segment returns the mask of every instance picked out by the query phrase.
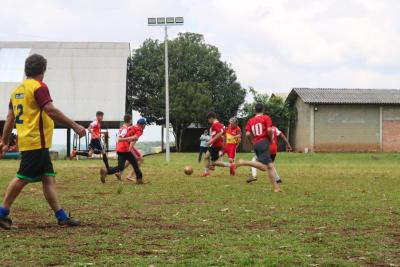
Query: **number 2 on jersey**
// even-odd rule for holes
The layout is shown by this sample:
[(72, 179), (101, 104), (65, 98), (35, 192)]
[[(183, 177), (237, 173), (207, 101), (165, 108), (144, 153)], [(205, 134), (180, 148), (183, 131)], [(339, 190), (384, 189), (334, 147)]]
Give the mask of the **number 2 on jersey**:
[(22, 121), (21, 117), (23, 114), (24, 109), (22, 104), (19, 104), (17, 107), (17, 111), (18, 113), (15, 119), (15, 123), (17, 124), (21, 124), (23, 123), (23, 119)]

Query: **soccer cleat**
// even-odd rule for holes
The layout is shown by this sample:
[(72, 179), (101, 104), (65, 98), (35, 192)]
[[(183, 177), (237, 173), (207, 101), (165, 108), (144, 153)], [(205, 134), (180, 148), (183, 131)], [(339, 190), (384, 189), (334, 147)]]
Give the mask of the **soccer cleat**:
[(202, 177), (206, 177), (210, 176), (210, 173), (203, 173), (199, 176)]
[(276, 179), (276, 183), (281, 184), (283, 183), (282, 179), (278, 179), (277, 181)]
[(77, 153), (78, 152), (74, 149), (73, 149), (69, 157), (70, 160), (72, 160), (76, 157)]
[(115, 174), (116, 178), (120, 181), (122, 181), (121, 176), (121, 172), (120, 174), (119, 172)]
[(143, 180), (144, 179), (136, 179), (136, 184), (141, 185), (145, 184)]
[(246, 182), (249, 183), (256, 181), (257, 181), (257, 177), (251, 177), (247, 179)]
[(103, 168), (101, 168), (100, 171), (100, 179), (103, 184), (106, 183), (107, 170)]
[(216, 166), (212, 165), (208, 168), (210, 169), (208, 170), (215, 171), (215, 167)]
[(235, 176), (236, 172), (236, 165), (233, 163), (231, 163), (230, 166), (230, 174), (231, 176)]
[(0, 227), (6, 230), (10, 230), (11, 229), (12, 221), (8, 216), (6, 217), (0, 218)]
[(80, 221), (72, 218), (71, 217), (66, 220), (58, 220), (58, 225), (62, 226), (66, 226), (73, 227), (80, 226)]

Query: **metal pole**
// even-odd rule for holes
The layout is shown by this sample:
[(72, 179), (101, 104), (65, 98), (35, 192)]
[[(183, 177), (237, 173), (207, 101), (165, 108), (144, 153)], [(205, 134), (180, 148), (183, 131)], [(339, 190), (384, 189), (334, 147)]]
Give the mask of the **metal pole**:
[(166, 111), (165, 109), (166, 115), (165, 117), (166, 121), (166, 162), (169, 163), (170, 161), (170, 141), (169, 137), (170, 131), (170, 127), (169, 106), (169, 80), (168, 59), (168, 35), (167, 26), (165, 26), (165, 91)]

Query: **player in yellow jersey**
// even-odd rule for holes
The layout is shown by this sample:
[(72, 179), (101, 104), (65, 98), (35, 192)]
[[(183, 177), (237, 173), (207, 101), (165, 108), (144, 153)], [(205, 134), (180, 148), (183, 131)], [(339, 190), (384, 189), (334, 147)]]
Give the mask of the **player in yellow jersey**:
[(85, 128), (70, 119), (54, 106), (53, 102), (46, 84), (42, 82), (46, 70), (47, 62), (43, 56), (35, 54), (27, 58), (25, 64), (25, 73), (27, 78), (12, 92), (9, 106), (9, 110), (3, 131), (2, 140), (0, 140), (0, 158), (8, 148), (7, 146), (11, 132), (15, 124), (18, 135), (19, 149), (21, 152), (21, 160), (20, 167), (15, 177), (9, 184), (5, 194), (2, 206), (0, 206), (0, 227), (10, 230), (12, 222), (9, 216), (11, 206), (26, 185), (32, 182), (42, 182), (44, 195), (47, 201), (54, 212), (59, 225), (70, 226), (77, 226), (80, 224), (77, 220), (70, 218), (64, 210), (60, 206), (56, 192), (55, 179), (55, 174), (50, 157), (49, 150), (52, 144), (52, 140), (54, 125), (54, 121), (73, 129), (80, 136), (85, 136)]

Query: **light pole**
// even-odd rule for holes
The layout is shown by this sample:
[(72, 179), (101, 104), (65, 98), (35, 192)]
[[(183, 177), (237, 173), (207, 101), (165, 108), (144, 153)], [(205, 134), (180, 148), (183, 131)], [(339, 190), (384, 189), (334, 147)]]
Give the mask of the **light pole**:
[(176, 26), (184, 24), (184, 17), (156, 17), (158, 18), (152, 17), (154, 18), (148, 18), (148, 26), (160, 26), (164, 27), (165, 31), (165, 39), (164, 43), (165, 49), (165, 114), (166, 136), (166, 162), (169, 163), (170, 161), (170, 134), (169, 99), (169, 81), (168, 58), (168, 26)]

